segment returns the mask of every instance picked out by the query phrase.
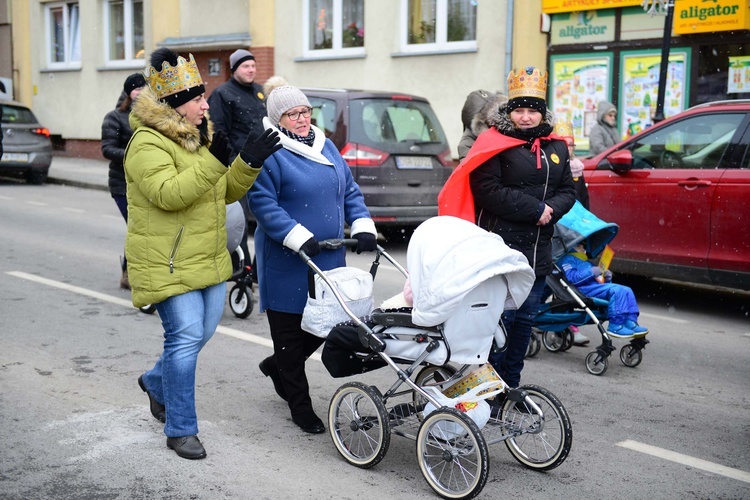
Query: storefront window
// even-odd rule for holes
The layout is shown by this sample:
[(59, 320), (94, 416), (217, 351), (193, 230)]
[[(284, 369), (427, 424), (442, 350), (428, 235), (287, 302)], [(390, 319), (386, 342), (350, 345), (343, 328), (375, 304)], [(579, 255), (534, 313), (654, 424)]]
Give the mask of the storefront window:
[[(747, 60), (748, 50), (748, 44), (731, 44), (729, 45), (702, 45), (698, 47), (698, 78), (696, 88), (696, 102), (704, 102), (728, 99), (750, 99), (750, 60)], [(730, 61), (734, 62), (730, 81)]]

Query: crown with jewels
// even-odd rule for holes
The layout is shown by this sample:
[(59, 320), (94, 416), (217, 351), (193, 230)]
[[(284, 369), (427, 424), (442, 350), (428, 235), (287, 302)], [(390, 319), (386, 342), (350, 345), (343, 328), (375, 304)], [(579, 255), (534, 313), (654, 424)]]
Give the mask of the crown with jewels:
[(157, 72), (155, 68), (150, 67), (143, 73), (148, 83), (150, 88), (154, 91), (158, 99), (162, 99), (166, 97), (197, 86), (204, 85), (196, 63), (192, 54), (189, 54), (189, 61), (181, 56), (177, 58), (177, 65), (173, 66), (167, 61), (163, 62), (161, 71)]
[(508, 76), (507, 82), (508, 86), (508, 98), (512, 99), (520, 97), (532, 97), (544, 100), (546, 99), (547, 86), (548, 76), (547, 72), (542, 72), (538, 69), (533, 67), (527, 67), (515, 73), (511, 71)]

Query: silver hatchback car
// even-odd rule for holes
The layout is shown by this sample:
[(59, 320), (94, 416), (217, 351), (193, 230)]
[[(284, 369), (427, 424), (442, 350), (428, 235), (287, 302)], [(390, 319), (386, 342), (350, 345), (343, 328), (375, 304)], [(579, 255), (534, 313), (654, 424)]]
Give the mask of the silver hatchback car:
[(2, 110), (2, 121), (1, 125), (3, 153), (0, 163), (0, 176), (23, 176), (30, 184), (42, 184), (46, 180), (52, 157), (52, 147), (50, 139), (50, 131), (41, 125), (31, 110), (23, 104), (13, 101), (0, 100), (0, 106)]

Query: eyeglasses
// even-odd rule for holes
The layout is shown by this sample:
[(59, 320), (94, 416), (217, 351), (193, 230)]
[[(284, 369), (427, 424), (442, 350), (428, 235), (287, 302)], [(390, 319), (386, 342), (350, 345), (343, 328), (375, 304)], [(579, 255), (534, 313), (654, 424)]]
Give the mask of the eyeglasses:
[(282, 116), (288, 116), (291, 121), (295, 121), (299, 120), (300, 116), (302, 116), (306, 118), (310, 117), (312, 112), (312, 108), (308, 107), (302, 111), (295, 111), (284, 113), (283, 112)]

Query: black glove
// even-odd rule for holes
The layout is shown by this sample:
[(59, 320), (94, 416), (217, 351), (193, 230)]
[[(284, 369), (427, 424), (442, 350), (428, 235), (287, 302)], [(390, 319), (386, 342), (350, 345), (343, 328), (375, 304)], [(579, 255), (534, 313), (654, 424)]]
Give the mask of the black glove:
[(357, 255), (363, 252), (372, 252), (376, 250), (377, 246), (377, 239), (375, 235), (368, 233), (362, 232), (364, 233), (358, 233), (352, 236), (357, 240), (357, 244), (356, 248), (352, 248), (352, 252), (356, 250)]
[(308, 257), (313, 257), (319, 254), (321, 251), (320, 245), (314, 237), (311, 237), (301, 246), (300, 251), (304, 251)]
[(224, 165), (228, 167), (231, 164), (233, 152), (229, 142), (228, 136), (221, 130), (214, 133), (212, 141), (209, 147), (209, 152), (215, 157)]
[(197, 126), (200, 133), (201, 145), (208, 145), (208, 120), (204, 117), (202, 120), (201, 124)]
[(266, 158), (282, 147), (277, 132), (267, 128), (257, 139), (252, 140), (249, 134), (247, 137), (240, 153), (241, 158), (248, 164), (255, 168), (261, 167)]

